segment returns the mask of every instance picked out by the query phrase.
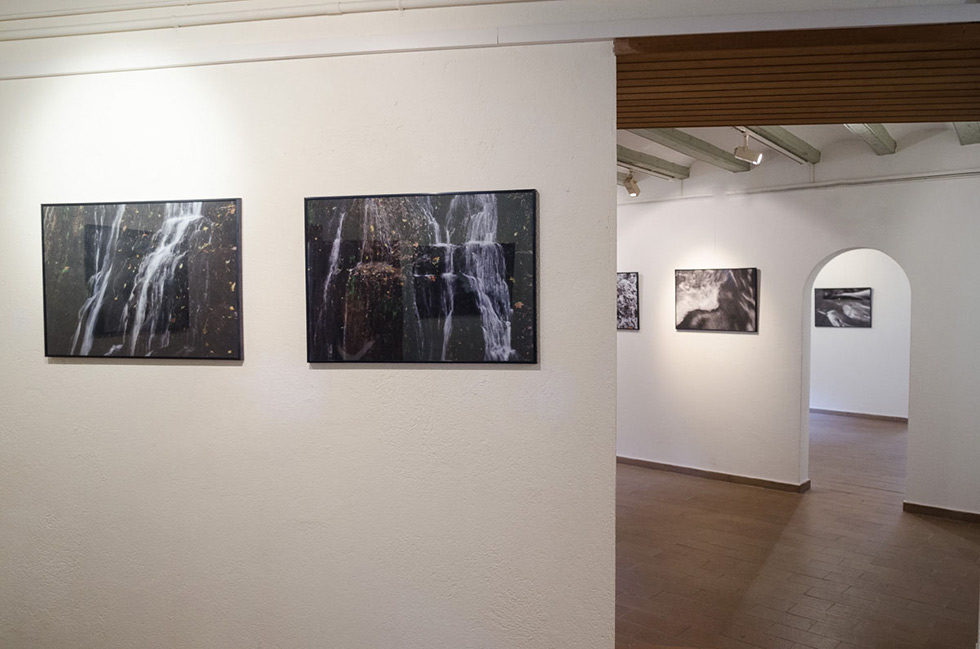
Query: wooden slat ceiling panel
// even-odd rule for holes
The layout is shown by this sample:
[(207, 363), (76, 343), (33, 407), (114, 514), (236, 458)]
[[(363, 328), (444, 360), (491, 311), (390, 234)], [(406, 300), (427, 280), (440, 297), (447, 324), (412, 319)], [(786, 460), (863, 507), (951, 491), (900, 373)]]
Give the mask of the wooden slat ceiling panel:
[(980, 23), (961, 24), (696, 35), (621, 39), (616, 40), (618, 117), (618, 128), (645, 128), (747, 124), (797, 124), (861, 122), (980, 121)]

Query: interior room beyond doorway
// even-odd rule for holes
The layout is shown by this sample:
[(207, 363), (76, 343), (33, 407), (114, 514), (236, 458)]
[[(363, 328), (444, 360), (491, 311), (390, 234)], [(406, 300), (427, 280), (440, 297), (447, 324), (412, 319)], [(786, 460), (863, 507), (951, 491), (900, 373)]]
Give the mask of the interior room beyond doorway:
[(867, 248), (846, 251), (834, 256), (819, 270), (809, 294), (812, 317), (810, 328), (810, 409), (815, 410), (908, 420), (911, 300), (911, 290), (908, 277), (896, 261), (883, 252)]

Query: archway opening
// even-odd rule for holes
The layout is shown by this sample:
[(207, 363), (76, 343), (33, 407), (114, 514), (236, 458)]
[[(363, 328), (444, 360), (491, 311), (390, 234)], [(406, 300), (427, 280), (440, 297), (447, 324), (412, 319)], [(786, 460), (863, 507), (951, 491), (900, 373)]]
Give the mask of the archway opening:
[(839, 251), (821, 261), (811, 272), (805, 290), (803, 393), (801, 471), (816, 486), (822, 483), (892, 491), (904, 495), (909, 393), (911, 290), (907, 274), (894, 259), (879, 250), (860, 248)]

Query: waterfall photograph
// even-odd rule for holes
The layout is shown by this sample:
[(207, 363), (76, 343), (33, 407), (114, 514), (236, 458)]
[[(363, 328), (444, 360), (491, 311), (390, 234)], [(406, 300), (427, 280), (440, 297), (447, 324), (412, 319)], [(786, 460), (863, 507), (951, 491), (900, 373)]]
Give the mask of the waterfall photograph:
[(703, 269), (675, 271), (675, 324), (677, 330), (744, 332), (757, 332), (758, 290), (758, 268), (742, 268), (738, 269)]
[(537, 363), (535, 230), (537, 194), (533, 189), (479, 193), (391, 195), (306, 199), (307, 362), (526, 363)]
[(617, 330), (639, 330), (639, 311), (638, 272), (619, 272), (617, 276)]
[(858, 288), (814, 289), (815, 297), (814, 311), (815, 315), (815, 326), (820, 327), (851, 328), (870, 328), (872, 320), (872, 288)]
[(175, 202), (97, 203), (42, 205), (42, 228), (46, 357), (97, 357), (241, 360), (243, 356), (241, 326), (240, 199)]

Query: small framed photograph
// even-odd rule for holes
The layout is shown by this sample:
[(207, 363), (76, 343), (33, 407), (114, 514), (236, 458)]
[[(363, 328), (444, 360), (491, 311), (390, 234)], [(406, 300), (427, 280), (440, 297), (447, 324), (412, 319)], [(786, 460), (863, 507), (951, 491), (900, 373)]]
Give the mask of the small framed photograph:
[(872, 288), (820, 288), (814, 289), (814, 304), (815, 326), (820, 327), (853, 328), (870, 328), (872, 324)]
[(617, 277), (617, 330), (639, 330), (639, 309), (638, 272), (618, 272)]

